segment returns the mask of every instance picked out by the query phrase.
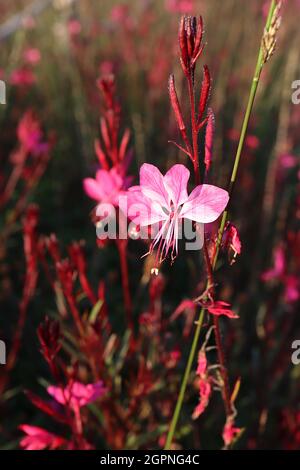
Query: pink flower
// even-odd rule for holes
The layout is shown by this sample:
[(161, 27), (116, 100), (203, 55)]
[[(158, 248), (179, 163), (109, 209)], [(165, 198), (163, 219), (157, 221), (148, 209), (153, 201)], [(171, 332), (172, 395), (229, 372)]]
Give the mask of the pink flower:
[(96, 173), (96, 178), (85, 178), (83, 182), (84, 190), (89, 197), (95, 200), (100, 203), (110, 203), (115, 206), (118, 206), (119, 196), (124, 193), (129, 184), (130, 184), (131, 178), (126, 177), (122, 176), (118, 170), (114, 167), (109, 170), (100, 169)]
[(128, 5), (116, 5), (112, 8), (111, 13), (111, 20), (115, 23), (124, 27), (129, 28), (132, 26), (132, 21), (130, 17)]
[(248, 135), (246, 138), (245, 143), (248, 148), (252, 150), (256, 150), (259, 147), (260, 143), (259, 139), (254, 135)]
[(18, 127), (17, 132), (18, 138), (21, 144), (27, 152), (31, 152), (37, 154), (43, 151), (46, 151), (48, 147), (47, 143), (42, 141), (43, 135), (40, 123), (35, 116), (33, 111), (29, 109), (24, 115), (20, 121)]
[(269, 270), (263, 273), (261, 277), (263, 281), (269, 281), (274, 279), (278, 279), (282, 276), (283, 276), (285, 272), (286, 266), (284, 251), (283, 246), (279, 246), (275, 249), (274, 254), (274, 267)]
[(35, 65), (40, 62), (41, 58), (41, 54), (38, 48), (29, 48), (25, 50), (23, 55), (25, 60), (28, 64)]
[(190, 174), (189, 170), (182, 164), (176, 164), (163, 176), (156, 166), (149, 164), (143, 164), (140, 170), (140, 185), (129, 188), (127, 201), (129, 218), (142, 227), (152, 226), (158, 222), (161, 226), (150, 247), (150, 252), (158, 245), (158, 257), (160, 262), (171, 252), (172, 259), (177, 255), (178, 251), (179, 225), (184, 218), (203, 224), (215, 221), (226, 207), (229, 197), (227, 191), (215, 186), (205, 184), (196, 186), (188, 196), (187, 187)]
[(284, 247), (280, 245), (275, 248), (274, 253), (274, 264), (272, 268), (264, 272), (261, 276), (262, 280), (266, 282), (273, 281), (277, 281), (282, 283), (284, 287), (284, 298), (287, 303), (292, 303), (297, 301), (300, 297), (300, 283), (298, 278), (296, 275), (287, 273), (287, 265), (285, 255)]
[(11, 84), (17, 86), (30, 86), (36, 82), (36, 78), (34, 74), (31, 70), (24, 68), (21, 68), (14, 70), (11, 75), (10, 80)]
[(230, 265), (234, 263), (237, 256), (241, 254), (242, 246), (238, 230), (237, 229), (232, 223), (228, 222), (227, 223), (224, 232), (222, 243), (223, 248), (224, 248), (228, 251), (228, 255), (230, 263)]
[(180, 13), (184, 14), (188, 13), (192, 13), (194, 9), (194, 0), (166, 0), (165, 3), (166, 9), (174, 13)]
[(199, 402), (194, 411), (192, 415), (192, 419), (197, 419), (205, 410), (207, 408), (212, 391), (212, 387), (210, 382), (208, 379), (210, 378), (203, 378), (205, 379), (200, 379), (199, 384), (199, 390), (200, 398)]
[(113, 74), (114, 68), (114, 63), (111, 61), (107, 60), (100, 63), (99, 69), (100, 75), (109, 75)]
[(104, 394), (106, 390), (103, 385), (102, 380), (94, 384), (88, 384), (86, 385), (79, 382), (74, 382), (69, 385), (64, 389), (54, 386), (49, 386), (47, 389), (48, 393), (59, 403), (63, 405), (70, 404), (71, 408), (77, 409), (95, 401)]
[(206, 355), (205, 350), (201, 349), (198, 356), (198, 363), (196, 373), (199, 377), (199, 402), (194, 411), (192, 415), (192, 419), (196, 419), (204, 412), (208, 405), (212, 392), (212, 378), (208, 374), (208, 367)]
[(224, 315), (228, 317), (229, 318), (239, 318), (231, 309), (229, 303), (222, 301), (215, 301), (212, 306), (207, 307), (208, 311), (212, 314), (217, 316)]
[(235, 427), (234, 424), (234, 420), (232, 416), (229, 416), (226, 421), (225, 426), (224, 425), (222, 436), (226, 447), (227, 447), (232, 444), (238, 435), (242, 432), (242, 428)]
[(73, 19), (69, 21), (67, 27), (68, 27), (68, 31), (70, 35), (71, 36), (75, 36), (81, 33), (82, 28), (81, 24), (78, 20), (74, 19)]
[(298, 159), (297, 156), (290, 154), (281, 154), (279, 158), (279, 163), (281, 167), (282, 168), (286, 169), (290, 169), (296, 167)]
[(285, 287), (284, 291), (284, 295), (286, 302), (290, 303), (295, 302), (300, 298), (300, 283), (298, 277), (293, 275), (287, 275), (284, 280)]
[(65, 439), (61, 437), (51, 433), (42, 428), (34, 426), (23, 424), (18, 428), (27, 435), (21, 439), (20, 444), (21, 447), (26, 450), (42, 450), (48, 448), (52, 450), (61, 447), (65, 443)]
[(207, 360), (205, 351), (201, 349), (198, 356), (198, 361), (196, 373), (197, 375), (202, 376), (206, 373), (207, 369)]

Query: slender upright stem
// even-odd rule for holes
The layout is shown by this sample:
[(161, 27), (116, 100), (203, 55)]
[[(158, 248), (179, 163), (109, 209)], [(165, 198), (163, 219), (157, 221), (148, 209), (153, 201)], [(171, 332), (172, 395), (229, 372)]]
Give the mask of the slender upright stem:
[[(226, 415), (231, 415), (230, 392), (230, 387), (227, 366), (226, 368), (225, 353), (223, 347), (220, 330), (219, 319), (215, 316), (213, 320), (214, 324), (214, 332), (218, 357), (221, 368), (221, 372), (223, 383), (222, 392), (222, 396), (224, 403)], [(197, 121), (195, 107), (195, 98), (194, 81), (191, 74), (187, 77), (189, 93), (191, 114), (192, 143), (195, 180), (197, 186), (200, 182), (198, 146), (198, 138), (199, 130), (197, 125)], [(206, 240), (204, 235), (204, 243), (203, 248), (208, 277), (207, 286), (212, 289), (214, 285), (213, 271), (209, 255)]]
[(228, 372), (226, 365), (225, 355), (221, 337), (220, 326), (219, 318), (217, 316), (213, 315), (214, 332), (217, 350), (219, 364), (221, 365), (220, 371), (223, 383), (221, 391), (225, 409), (225, 412), (227, 417), (232, 414), (231, 397), (230, 386)]
[(181, 386), (179, 394), (172, 419), (167, 437), (165, 446), (165, 450), (170, 449), (180, 413), (181, 411), (183, 401), (191, 370), (193, 364), (193, 360), (196, 353), (199, 338), (201, 329), (203, 323), (204, 315), (204, 309), (202, 309), (197, 322), (194, 336), (188, 360), (183, 377)]
[(195, 180), (197, 186), (200, 182), (199, 164), (198, 139), (198, 133), (196, 117), (195, 108), (195, 97), (193, 81), (190, 74), (188, 77), (188, 84), (189, 94), (191, 113), (191, 117), (192, 139), (193, 161)]
[(127, 256), (127, 240), (118, 240), (118, 243), (117, 243), (119, 251), (120, 259), (121, 272), (122, 284), (124, 300), (126, 317), (128, 326), (133, 333), (132, 309), (132, 305), (130, 292), (129, 279), (128, 269)]
[[(221, 335), (219, 318), (213, 314), (214, 334), (215, 338), (218, 357), (218, 360), (221, 367), (221, 374), (223, 382), (222, 391), (222, 396), (224, 404), (226, 415), (229, 416), (232, 412), (230, 397), (230, 386), (228, 372), (226, 365), (225, 354), (222, 342)], [(204, 238), (204, 244), (203, 246), (205, 262), (206, 262), (208, 276), (207, 287), (208, 288), (212, 289), (214, 285), (213, 270), (210, 259), (207, 247), (207, 243)]]
[[(262, 69), (264, 64), (263, 59), (263, 48), (261, 43), (259, 51), (247, 105), (241, 130), (239, 142), (229, 185), (229, 195), (232, 196), (234, 185), (236, 178), (240, 160), (252, 110)], [(202, 308), (200, 312), (191, 348), (181, 386), (175, 409), (169, 429), (165, 447), (165, 450), (170, 449), (176, 429), (177, 424), (184, 399), (186, 389), (188, 382), (196, 351), (205, 309)], [(216, 249), (214, 258), (212, 264), (212, 268), (215, 269), (216, 264), (218, 257), (221, 242), (228, 214), (227, 209), (223, 213), (219, 229)], [(276, 0), (272, 0), (269, 11), (266, 23), (266, 29), (269, 29), (275, 8), (277, 3)]]

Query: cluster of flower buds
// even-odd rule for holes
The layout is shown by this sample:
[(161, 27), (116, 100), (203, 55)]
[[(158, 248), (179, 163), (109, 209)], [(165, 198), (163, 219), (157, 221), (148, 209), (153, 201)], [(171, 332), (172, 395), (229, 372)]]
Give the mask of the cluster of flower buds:
[(102, 143), (98, 138), (95, 142), (95, 151), (102, 169), (108, 170), (112, 166), (121, 165), (125, 158), (128, 150), (128, 146), (130, 138), (130, 133), (128, 129), (125, 129), (119, 145), (118, 138), (120, 130), (120, 120), (121, 108), (116, 96), (115, 79), (113, 75), (108, 75), (97, 80), (97, 85), (102, 94), (104, 99), (105, 111), (103, 116), (100, 120), (100, 128)]
[(116, 90), (115, 79), (114, 75), (110, 74), (111, 75), (104, 76), (98, 79), (97, 82), (97, 86), (98, 88), (101, 92), (103, 96), (106, 108), (109, 110), (114, 110), (117, 115), (120, 114), (120, 106), (117, 100), (116, 99)]
[(180, 59), (184, 74), (187, 76), (193, 76), (196, 62), (203, 50), (204, 46), (202, 43), (203, 33), (203, 21), (201, 16), (197, 18), (193, 16), (186, 16), (181, 18), (179, 33)]
[[(180, 61), (185, 75), (188, 81), (189, 85), (190, 94), (193, 93), (193, 88), (196, 63), (202, 53), (204, 46), (202, 43), (203, 33), (203, 24), (202, 17), (183, 16), (180, 23), (179, 36)], [(193, 124), (193, 133), (198, 134), (203, 127), (208, 124), (206, 135), (206, 148), (205, 163), (207, 172), (210, 168), (212, 157), (212, 145), (214, 125), (214, 118), (213, 113), (210, 109), (206, 114), (207, 104), (210, 96), (211, 86), (211, 77), (207, 65), (203, 66), (203, 78), (198, 101), (197, 109), (194, 109)], [(175, 142), (171, 141), (192, 160), (194, 164), (197, 164), (193, 150), (193, 146), (189, 139), (186, 126), (181, 107), (176, 90), (174, 75), (170, 75), (169, 80), (169, 95), (174, 114), (182, 139), (184, 143), (184, 147)]]

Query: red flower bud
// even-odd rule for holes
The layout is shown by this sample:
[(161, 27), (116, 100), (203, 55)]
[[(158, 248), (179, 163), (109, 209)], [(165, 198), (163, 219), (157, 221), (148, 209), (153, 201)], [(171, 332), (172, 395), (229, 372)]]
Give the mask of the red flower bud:
[(169, 93), (172, 106), (178, 126), (181, 131), (185, 130), (185, 126), (184, 122), (180, 105), (178, 99), (176, 91), (175, 84), (174, 75), (170, 75), (169, 82)]

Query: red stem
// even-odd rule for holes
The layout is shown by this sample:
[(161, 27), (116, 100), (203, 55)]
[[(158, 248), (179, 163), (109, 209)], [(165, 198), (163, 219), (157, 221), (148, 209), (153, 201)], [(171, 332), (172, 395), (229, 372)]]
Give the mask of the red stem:
[(84, 338), (85, 333), (81, 318), (79, 312), (77, 308), (75, 299), (74, 299), (72, 294), (65, 293), (74, 321), (77, 329), (81, 337)]
[(132, 332), (133, 332), (132, 308), (132, 304), (131, 300), (129, 282), (128, 268), (127, 257), (127, 240), (120, 239), (116, 242), (119, 250), (120, 260), (121, 271), (122, 283), (123, 292), (125, 307), (125, 312), (127, 320), (128, 325)]
[(193, 162), (195, 178), (196, 185), (200, 184), (199, 162), (198, 147), (198, 132), (196, 115), (195, 106), (195, 98), (193, 82), (191, 75), (188, 75), (188, 83), (189, 95), (191, 110), (191, 120), (192, 134), (193, 156)]
[[(228, 417), (232, 412), (230, 397), (230, 390), (228, 374), (222, 342), (221, 338), (219, 322), (219, 318), (213, 315), (214, 329), (218, 358), (221, 368), (221, 373), (223, 381), (222, 395), (226, 414)], [(199, 129), (197, 125), (197, 121), (195, 107), (195, 97), (193, 80), (191, 74), (187, 78), (188, 82), (189, 96), (190, 99), (191, 113), (192, 141), (193, 147), (193, 161), (195, 177), (195, 181), (197, 185), (200, 184), (199, 162), (198, 147), (198, 137)], [(209, 287), (213, 287), (214, 285), (212, 266), (210, 260), (206, 241), (204, 236), (204, 257), (206, 265), (209, 283)]]
[(222, 343), (220, 331), (219, 318), (215, 315), (213, 315), (214, 331), (215, 338), (216, 342), (218, 356), (218, 360), (221, 367), (221, 373), (223, 381), (222, 395), (224, 403), (226, 414), (228, 416), (232, 415), (232, 410), (230, 393), (230, 389), (228, 373), (226, 365), (225, 355)]

